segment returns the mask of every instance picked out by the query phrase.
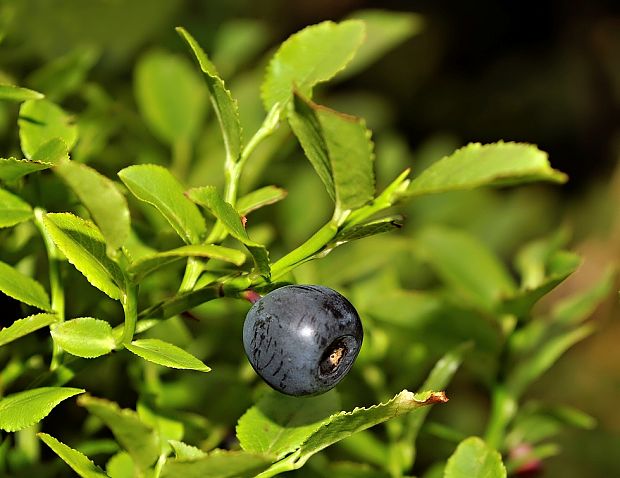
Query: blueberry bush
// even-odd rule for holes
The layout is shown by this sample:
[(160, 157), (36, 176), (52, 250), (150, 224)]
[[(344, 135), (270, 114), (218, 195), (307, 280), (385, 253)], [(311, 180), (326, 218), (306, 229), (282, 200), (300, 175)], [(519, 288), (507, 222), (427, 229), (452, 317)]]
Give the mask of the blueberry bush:
[[(4, 298), (0, 336), (0, 474), (10, 477), (37, 476), (126, 477), (268, 477), (290, 472), (290, 476), (470, 478), (520, 476), (558, 452), (553, 438), (566, 427), (594, 427), (591, 416), (561, 403), (540, 403), (526, 392), (569, 348), (594, 332), (587, 318), (612, 289), (614, 268), (568, 295), (545, 302), (547, 295), (578, 268), (581, 258), (565, 249), (570, 237), (565, 229), (532, 238), (521, 231), (536, 214), (533, 203), (508, 204), (503, 198), (531, 182), (565, 183), (567, 176), (551, 167), (546, 154), (533, 145), (519, 142), (470, 143), (450, 152), (448, 141), (428, 148), (412, 163), (396, 137), (373, 137), (365, 119), (338, 111), (338, 95), (330, 102), (329, 88), (371, 66), (380, 56), (420, 30), (419, 16), (362, 10), (341, 21), (316, 23), (292, 35), (243, 79), (238, 67), (265, 49), (260, 31), (242, 24), (209, 56), (187, 28), (177, 27), (180, 50), (152, 49), (138, 58), (131, 77), (132, 88), (115, 89), (88, 77), (103, 52), (83, 47), (36, 68), (23, 78), (3, 72), (0, 96), (6, 141), (0, 164), (0, 288)], [(346, 377), (330, 392), (292, 398), (270, 389), (253, 370), (244, 353), (243, 323), (252, 301), (293, 284), (323, 284), (345, 295), (358, 312), (365, 330), (362, 349)], [(308, 357), (339, 361), (290, 341), (278, 352), (294, 383), (308, 384), (309, 378), (299, 376)], [(263, 305), (288, 320), (314, 320), (321, 308), (295, 297)], [(495, 242), (482, 240), (475, 232), (475, 222), (496, 224)], [(251, 346), (250, 354), (271, 352), (267, 339), (288, 339), (268, 328), (269, 337)], [(516, 251), (510, 267), (495, 245), (512, 243)], [(459, 202), (460, 210), (447, 217), (446, 202)], [(481, 398), (472, 402), (460, 399), (475, 390)]]

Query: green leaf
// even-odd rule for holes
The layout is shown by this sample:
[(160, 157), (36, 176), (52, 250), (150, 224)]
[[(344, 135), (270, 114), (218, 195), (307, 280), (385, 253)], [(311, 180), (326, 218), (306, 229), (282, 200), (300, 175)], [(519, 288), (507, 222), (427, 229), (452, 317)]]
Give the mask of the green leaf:
[(10, 193), (7, 191), (0, 188), (0, 228), (13, 226), (22, 222), (29, 220), (33, 217), (33, 212), (31, 206), (19, 197)]
[(174, 345), (158, 339), (140, 339), (125, 345), (128, 350), (144, 359), (157, 364), (171, 368), (193, 370), (204, 372), (209, 372), (211, 369), (198, 359), (184, 350)]
[[(438, 390), (445, 389), (451, 381), (463, 361), (463, 356), (470, 344), (465, 344), (447, 353), (437, 362), (420, 388), (421, 391), (430, 390)], [(423, 424), (431, 409), (430, 407), (426, 407), (413, 414), (407, 415), (405, 419), (401, 442), (407, 449), (403, 455), (407, 460), (400, 469), (409, 469), (413, 466), (416, 455), (415, 441)]]
[(4, 398), (0, 399), (0, 429), (10, 432), (21, 430), (30, 426), (38, 422), (48, 415), (54, 407), (64, 400), (86, 391), (82, 389), (58, 387), (43, 387), (24, 391), (5, 396)]
[[(330, 462), (325, 470), (326, 476), (332, 476), (340, 478), (390, 478), (391, 475), (385, 471), (379, 470), (368, 465), (368, 464), (345, 462)], [(365, 450), (361, 450), (362, 454)]]
[(37, 161), (42, 163), (57, 164), (63, 161), (69, 161), (68, 150), (67, 145), (62, 138), (53, 138), (41, 145), (35, 152), (30, 159), (33, 161)]
[(373, 144), (370, 138), (371, 134), (363, 120), (334, 111), (306, 100), (299, 95), (295, 94), (289, 116), (289, 122), (305, 153), (335, 203), (338, 212), (361, 207), (367, 203), (374, 197)]
[(167, 170), (159, 165), (133, 165), (122, 170), (117, 174), (133, 194), (139, 199), (154, 206), (166, 219), (181, 238), (188, 244), (196, 244), (201, 242), (206, 232), (206, 226), (205, 221), (198, 208), (184, 194), (183, 185)]
[(49, 296), (41, 284), (35, 280), (23, 274), (6, 263), (0, 261), (0, 291), (9, 296), (19, 301), (38, 308), (45, 311), (51, 311)]
[(196, 137), (203, 122), (206, 110), (206, 92), (200, 79), (186, 59), (179, 56), (161, 51), (152, 51), (141, 57), (135, 70), (134, 83), (135, 96), (142, 115), (153, 132), (163, 141), (173, 146), (180, 141), (190, 141)]
[(40, 91), (44, 91), (47, 97), (55, 101), (60, 101), (69, 94), (76, 91), (84, 82), (89, 72), (95, 64), (100, 55), (96, 48), (89, 46), (75, 48), (68, 53), (58, 57), (44, 65), (29, 76), (28, 80), (28, 84)]
[(519, 317), (526, 316), (537, 302), (573, 273), (578, 268), (581, 263), (581, 258), (576, 254), (564, 251), (558, 251), (550, 258), (545, 277), (539, 284), (533, 287), (527, 287), (518, 291), (513, 295), (505, 299), (502, 309), (507, 313), (513, 314)]
[(190, 189), (187, 194), (189, 198), (198, 204), (208, 209), (223, 225), (230, 234), (245, 245), (253, 256), (256, 268), (259, 273), (264, 276), (268, 276), (270, 271), (268, 254), (265, 247), (251, 240), (248, 235), (241, 221), (239, 213), (235, 210), (233, 206), (223, 200), (214, 186), (209, 186), (203, 187)]
[(101, 231), (107, 243), (112, 250), (120, 249), (128, 238), (130, 230), (130, 217), (126, 199), (113, 182), (92, 168), (84, 164), (68, 161), (58, 164), (53, 171), (60, 176), (71, 188), (89, 211), (94, 221)]
[(82, 453), (64, 444), (53, 437), (45, 433), (38, 433), (37, 436), (47, 445), (82, 478), (110, 478), (102, 469), (97, 466), (86, 456)]
[(255, 190), (238, 199), (236, 207), (240, 215), (245, 216), (251, 212), (268, 205), (273, 204), (285, 198), (288, 194), (286, 190), (275, 186), (265, 186), (265, 187)]
[(58, 248), (64, 253), (67, 258), (86, 278), (90, 283), (114, 299), (121, 299), (124, 286), (123, 274), (119, 266), (106, 255), (106, 246), (105, 241), (101, 233), (93, 223), (68, 213), (49, 213), (44, 216), (44, 224), (47, 231)]
[(106, 470), (110, 478), (135, 478), (135, 476), (139, 476), (139, 472), (136, 467), (130, 455), (126, 451), (121, 451), (110, 458), (106, 464)]
[(449, 458), (445, 469), (444, 478), (506, 478), (506, 470), (502, 462), (501, 455), (495, 450), (491, 448), (481, 439), (477, 437), (469, 437), (460, 443), (453, 455)]
[(228, 161), (233, 162), (237, 161), (240, 156), (242, 145), (242, 136), (237, 103), (232, 97), (231, 93), (227, 90), (223, 81), (219, 76), (214, 66), (196, 40), (184, 29), (180, 27), (176, 29), (179, 34), (186, 42), (193, 53), (201, 69), (205, 75), (206, 82), (210, 95), (212, 105), (217, 116), (220, 127), (223, 137), (227, 155)]
[(387, 402), (367, 408), (356, 408), (350, 412), (339, 412), (322, 421), (314, 431), (301, 445), (295, 452), (272, 465), (268, 470), (258, 476), (262, 478), (271, 477), (283, 472), (301, 468), (311, 456), (325, 448), (356, 433), (388, 420), (405, 414), (424, 406), (446, 402), (447, 398), (443, 392), (428, 392), (417, 394), (404, 390)]
[(554, 321), (564, 324), (576, 324), (590, 317), (597, 307), (612, 291), (617, 274), (614, 264), (605, 271), (598, 280), (592, 282), (589, 287), (557, 302), (550, 313)]
[(428, 227), (414, 238), (414, 250), (420, 254), (433, 268), (445, 283), (453, 290), (470, 302), (486, 310), (492, 310), (502, 298), (513, 295), (516, 290), (516, 286), (510, 274), (499, 260), (480, 242), (474, 237), (462, 231), (440, 227)]
[(515, 397), (520, 396), (530, 384), (540, 377), (545, 372), (571, 347), (593, 333), (594, 329), (589, 323), (572, 330), (560, 332), (546, 339), (543, 344), (532, 353), (520, 360), (516, 367), (508, 375), (506, 386), (509, 392)]
[(29, 334), (44, 327), (48, 326), (58, 321), (59, 319), (58, 315), (43, 313), (45, 314), (36, 314), (20, 319), (14, 321), (11, 325), (0, 330), (0, 346), (4, 345)]
[(25, 176), (34, 172), (47, 169), (53, 166), (54, 164), (37, 161), (17, 159), (13, 157), (9, 158), (0, 158), (0, 180), (7, 181), (13, 181), (21, 177)]
[(388, 232), (401, 228), (403, 224), (403, 218), (400, 216), (390, 216), (363, 224), (353, 226), (345, 229), (338, 233), (332, 242), (336, 245), (340, 245), (345, 243)]
[(0, 84), (0, 100), (10, 101), (21, 102), (29, 100), (38, 100), (44, 98), (43, 94), (33, 90), (26, 88), (15, 86), (16, 85)]
[(175, 440), (181, 440), (185, 432), (184, 424), (180, 421), (170, 416), (169, 412), (161, 409), (147, 398), (146, 400), (140, 400), (137, 405), (137, 411), (140, 418), (144, 423), (150, 426), (157, 431), (160, 439), (161, 453), (167, 455), (171, 452), (171, 447), (168, 441)]
[(565, 174), (551, 168), (546, 153), (529, 144), (509, 142), (499, 142), (491, 144), (482, 145), (478, 143), (472, 143), (458, 150), (451, 155), (443, 158), (424, 170), (419, 176), (412, 180), (405, 195), (413, 196), (480, 187), (506, 185), (543, 180), (562, 183), (568, 179)]
[(51, 334), (54, 341), (57, 344), (70, 354), (85, 358), (93, 358), (110, 353), (115, 347), (115, 342), (112, 332), (112, 328), (108, 322), (88, 317), (83, 317), (56, 324), (51, 327)]
[(291, 398), (275, 392), (269, 392), (262, 396), (260, 400), (240, 418), (236, 430), (241, 446), (246, 452), (261, 454), (271, 456), (274, 460), (278, 460), (299, 447), (318, 427), (325, 418), (337, 411), (340, 404), (339, 397), (335, 391), (330, 392), (316, 397), (301, 398)]
[(422, 31), (424, 24), (422, 16), (410, 12), (373, 9), (357, 11), (351, 14), (350, 18), (363, 21), (366, 27), (366, 33), (364, 41), (351, 62), (347, 67), (336, 79), (340, 80), (351, 77), (363, 70), (382, 57), (389, 51), (412, 36), (418, 34)]
[(338, 23), (334, 23), (330, 21), (307, 27), (288, 38), (280, 47), (269, 63), (264, 81), (261, 87), (261, 94), (265, 110), (269, 111), (277, 102), (282, 109), (291, 100), (293, 89), (297, 89), (303, 96), (311, 97), (313, 87), (319, 83), (327, 81), (333, 77), (349, 63), (362, 43), (365, 32), (364, 23), (356, 20), (350, 20)]
[(180, 441), (176, 440), (168, 440), (168, 441), (174, 452), (175, 456), (178, 460), (191, 460), (206, 457), (207, 453), (200, 449)]
[(245, 261), (246, 255), (242, 252), (238, 250), (216, 245), (206, 244), (197, 244), (195, 245), (189, 245), (143, 257), (134, 263), (128, 268), (128, 272), (134, 276), (134, 281), (139, 282), (147, 275), (162, 267), (182, 258), (189, 257), (200, 257), (216, 259), (232, 263), (239, 266)]
[(232, 451), (216, 450), (206, 456), (191, 460), (168, 460), (163, 468), (161, 478), (252, 478), (256, 476), (269, 465), (270, 461), (267, 457), (236, 451)]
[(78, 136), (77, 126), (72, 123), (72, 118), (58, 106), (47, 100), (30, 100), (23, 103), (20, 109), (19, 128), (19, 133), (22, 150), (27, 159), (32, 159), (36, 152), (46, 143), (53, 139), (60, 138), (65, 144), (69, 152), (75, 144)]
[(154, 463), (158, 457), (160, 448), (158, 436), (151, 427), (142, 422), (135, 411), (127, 409), (120, 409), (116, 403), (86, 395), (78, 398), (78, 404), (88, 409), (90, 413), (101, 419), (112, 432), (115, 438), (124, 449), (128, 451), (134, 461), (140, 468), (145, 469)]

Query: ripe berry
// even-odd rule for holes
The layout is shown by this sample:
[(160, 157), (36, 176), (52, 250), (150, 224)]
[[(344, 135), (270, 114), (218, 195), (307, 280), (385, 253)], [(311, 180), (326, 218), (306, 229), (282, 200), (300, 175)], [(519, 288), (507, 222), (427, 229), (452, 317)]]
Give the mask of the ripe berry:
[(321, 394), (334, 387), (349, 371), (362, 345), (363, 333), (360, 318), (352, 304), (339, 293), (326, 287), (313, 285), (291, 285), (275, 290), (256, 301), (246, 316), (243, 329), (243, 341), (246, 354), (255, 371), (273, 388), (283, 393), (296, 396)]

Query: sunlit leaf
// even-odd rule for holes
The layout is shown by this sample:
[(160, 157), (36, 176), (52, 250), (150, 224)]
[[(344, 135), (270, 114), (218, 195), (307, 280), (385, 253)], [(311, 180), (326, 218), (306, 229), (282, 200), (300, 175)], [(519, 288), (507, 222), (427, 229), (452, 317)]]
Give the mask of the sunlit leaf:
[(82, 453), (68, 446), (49, 435), (44, 433), (39, 433), (38, 437), (47, 445), (82, 478), (108, 478), (110, 477), (97, 466), (86, 456)]
[(324, 184), (328, 192), (336, 204), (337, 211), (360, 208), (374, 197), (374, 174), (373, 170), (374, 156), (371, 134), (363, 120), (337, 112), (308, 101), (295, 93), (289, 117), (290, 125), (301, 144), (307, 157)]
[(218, 119), (223, 137), (228, 159), (233, 162), (239, 160), (242, 144), (242, 137), (237, 104), (219, 76), (214, 66), (196, 40), (184, 29), (179, 27), (177, 31), (189, 46), (205, 76), (206, 83), (210, 94), (211, 102)]
[(0, 429), (10, 432), (21, 430), (30, 426), (38, 422), (48, 415), (60, 402), (80, 393), (84, 393), (84, 389), (57, 387), (41, 387), (12, 394), (0, 399)]
[(239, 213), (228, 203), (223, 200), (215, 188), (211, 186), (195, 188), (188, 191), (188, 197), (198, 204), (207, 208), (224, 226), (231, 235), (245, 245), (253, 256), (255, 263), (257, 269), (261, 275), (269, 275), (269, 263), (268, 254), (264, 246), (253, 241), (249, 237), (242, 223)]
[(404, 390), (389, 401), (367, 408), (356, 408), (350, 412), (339, 412), (322, 421), (314, 431), (301, 445), (294, 453), (273, 464), (270, 468), (258, 476), (262, 478), (270, 477), (283, 472), (297, 469), (303, 466), (310, 457), (325, 448), (356, 433), (388, 420), (405, 414), (424, 406), (447, 401), (446, 395), (442, 392), (428, 392), (417, 394)]
[(88, 409), (90, 413), (101, 419), (112, 432), (115, 438), (124, 449), (128, 451), (135, 463), (144, 469), (153, 464), (159, 455), (160, 450), (158, 436), (151, 427), (142, 422), (135, 411), (127, 409), (120, 409), (116, 403), (86, 395), (78, 398), (78, 404)]
[(27, 159), (32, 159), (35, 154), (40, 148), (51, 140), (59, 138), (64, 142), (69, 152), (77, 141), (78, 133), (77, 128), (71, 117), (58, 106), (51, 102), (43, 99), (44, 100), (30, 100), (23, 103), (20, 109), (19, 132), (22, 150)]
[(53, 163), (48, 163), (23, 159), (17, 159), (13, 157), (9, 158), (0, 158), (0, 180), (9, 181), (13, 181), (21, 177), (25, 176), (34, 172), (47, 169), (53, 166)]
[(16, 269), (5, 263), (0, 261), (0, 291), (9, 296), (19, 301), (36, 307), (47, 312), (51, 310), (50, 302), (48, 294), (40, 283), (30, 277), (23, 274)]
[(66, 161), (55, 166), (54, 172), (60, 176), (73, 190), (81, 201), (87, 208), (111, 249), (118, 249), (123, 246), (129, 235), (130, 227), (130, 217), (127, 203), (123, 195), (112, 181), (87, 165)]
[(268, 205), (273, 204), (283, 199), (287, 196), (287, 191), (281, 188), (274, 186), (265, 186), (265, 187), (255, 190), (238, 199), (236, 204), (236, 208), (241, 216), (245, 216), (251, 212)]
[(498, 452), (490, 447), (481, 439), (477, 437), (470, 437), (460, 443), (453, 455), (449, 458), (445, 470), (444, 478), (506, 478), (506, 470), (503, 464), (501, 456)]
[(337, 411), (340, 405), (340, 399), (334, 390), (319, 396), (300, 399), (290, 397), (274, 392), (268, 392), (251, 408), (240, 418), (236, 430), (241, 446), (247, 452), (262, 454), (270, 456), (277, 460), (298, 448), (315, 430), (325, 418)]
[(26, 88), (15, 86), (16, 85), (0, 84), (0, 100), (12, 101), (17, 102), (21, 102), (29, 100), (36, 100), (44, 98), (43, 94), (33, 90)]
[(146, 360), (167, 367), (181, 369), (194, 370), (208, 373), (211, 369), (198, 359), (181, 348), (158, 339), (140, 339), (124, 345), (128, 350)]
[(49, 325), (53, 324), (59, 320), (58, 315), (44, 313), (42, 314), (35, 314), (22, 319), (15, 320), (11, 325), (0, 330), (0, 346), (4, 345)]
[(166, 219), (181, 238), (188, 244), (199, 244), (206, 232), (206, 226), (205, 221), (198, 208), (184, 194), (184, 189), (180, 182), (166, 169), (160, 166), (146, 164), (130, 166), (122, 170), (117, 174), (129, 189), (137, 198), (154, 206)]
[(270, 461), (268, 458), (258, 455), (237, 451), (231, 451), (217, 450), (205, 456), (192, 459), (178, 459), (168, 460), (163, 468), (161, 478), (168, 478), (252, 478), (256, 476), (269, 465)]
[(280, 47), (269, 63), (266, 75), (261, 88), (261, 94), (265, 110), (269, 111), (278, 102), (283, 109), (292, 97), (293, 89), (297, 89), (303, 96), (311, 97), (313, 87), (319, 83), (327, 81), (346, 67), (363, 41), (365, 30), (363, 22), (355, 20), (349, 20), (339, 23), (334, 23), (330, 21), (307, 27), (288, 38)]
[(20, 223), (28, 220), (33, 217), (33, 212), (31, 206), (19, 197), (5, 190), (0, 188), (0, 228), (13, 226)]
[(112, 332), (112, 328), (108, 322), (88, 317), (82, 317), (56, 324), (51, 327), (51, 334), (54, 341), (70, 354), (85, 358), (93, 358), (110, 353), (115, 347), (115, 341)]
[(84, 275), (89, 282), (112, 298), (117, 300), (121, 298), (121, 288), (124, 288), (124, 281), (122, 273), (118, 265), (107, 256), (105, 241), (101, 233), (93, 223), (68, 213), (45, 214), (44, 223), (45, 227), (56, 245), (65, 255), (69, 261)]
[(567, 180), (566, 175), (550, 167), (546, 153), (529, 144), (509, 142), (500, 142), (483, 145), (476, 143), (472, 143), (441, 159), (426, 169), (417, 177), (412, 180), (405, 195), (413, 196), (465, 189), (470, 189), (482, 186), (497, 186), (544, 180), (561, 183)]

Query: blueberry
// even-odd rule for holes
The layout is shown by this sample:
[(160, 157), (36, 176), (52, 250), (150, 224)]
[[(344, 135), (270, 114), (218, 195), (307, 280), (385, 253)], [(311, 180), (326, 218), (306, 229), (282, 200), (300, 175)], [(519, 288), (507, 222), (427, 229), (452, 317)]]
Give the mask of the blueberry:
[(339, 293), (326, 287), (313, 285), (291, 285), (275, 290), (256, 301), (246, 316), (243, 329), (243, 341), (246, 354), (255, 371), (273, 388), (285, 394), (297, 396), (321, 394), (333, 388), (349, 371), (362, 345), (363, 331), (359, 316), (352, 304)]

